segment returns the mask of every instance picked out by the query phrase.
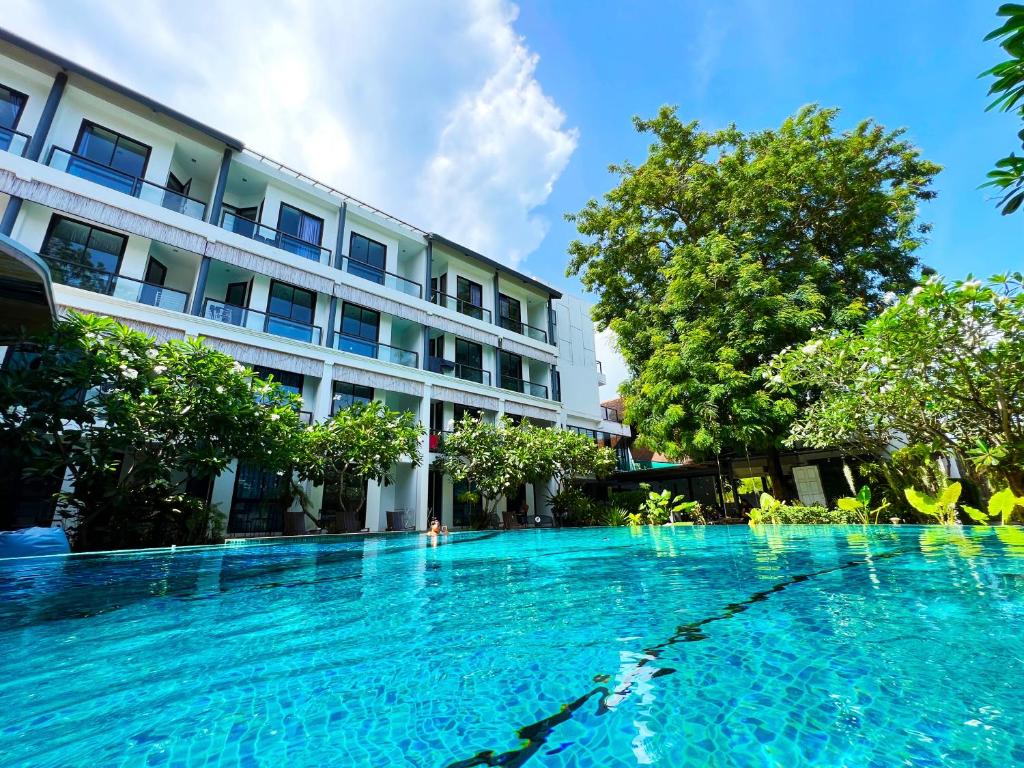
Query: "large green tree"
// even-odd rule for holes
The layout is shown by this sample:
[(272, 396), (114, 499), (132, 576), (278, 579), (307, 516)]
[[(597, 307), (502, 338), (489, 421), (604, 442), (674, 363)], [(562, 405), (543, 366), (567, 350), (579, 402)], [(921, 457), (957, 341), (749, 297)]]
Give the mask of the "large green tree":
[(816, 327), (851, 328), (879, 310), (883, 293), (908, 288), (918, 264), (915, 253), (929, 227), (917, 221), (918, 202), (935, 196), (929, 185), (940, 167), (926, 160), (896, 131), (866, 120), (845, 133), (833, 129), (838, 110), (807, 106), (775, 129), (744, 133), (734, 126), (712, 132), (683, 121), (667, 106), (653, 120), (634, 119), (637, 130), (654, 136), (645, 162), (612, 166), (620, 181), (600, 202), (594, 200), (572, 217), (582, 238), (571, 243), (569, 272), (600, 296), (593, 315), (600, 329), (613, 328), (631, 375), (623, 390), (627, 420), (637, 429), (641, 442), (674, 457), (699, 457), (725, 450), (767, 450), (776, 493), (787, 496), (777, 452), (797, 409), (792, 395), (767, 390), (761, 367), (775, 352), (808, 339)]
[[(987, 36), (986, 40), (997, 39), (1008, 58), (981, 74), (994, 77), (988, 95), (996, 97), (987, 109), (1016, 113), (1024, 121), (1024, 4), (1004, 4), (997, 10), (997, 15), (1005, 19), (1002, 25)], [(1001, 195), (998, 203), (1004, 215), (1016, 212), (1024, 201), (1024, 158), (1013, 153), (996, 162), (996, 166), (988, 175), (989, 181), (982, 186), (998, 189)], [(1018, 138), (1024, 143), (1024, 129), (1018, 132)]]

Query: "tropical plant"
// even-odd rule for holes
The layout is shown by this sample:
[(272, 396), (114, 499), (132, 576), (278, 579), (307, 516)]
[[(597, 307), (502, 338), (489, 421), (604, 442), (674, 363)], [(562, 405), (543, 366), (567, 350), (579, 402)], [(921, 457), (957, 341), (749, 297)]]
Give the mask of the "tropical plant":
[(612, 328), (632, 378), (623, 387), (627, 421), (637, 429), (639, 442), (674, 458), (710, 456), (724, 449), (766, 451), (774, 494), (790, 497), (778, 451), (806, 394), (771, 390), (763, 376), (763, 362), (788, 346), (806, 344), (817, 327), (851, 329), (882, 309), (882, 294), (910, 287), (926, 226), (915, 222), (918, 202), (934, 197), (930, 184), (939, 167), (927, 161), (900, 135), (868, 120), (841, 134), (832, 128), (838, 111), (809, 105), (775, 129), (745, 133), (732, 126), (710, 133), (682, 120), (667, 106), (652, 120), (634, 119), (637, 129), (654, 137), (644, 164), (612, 166), (620, 181), (600, 202), (593, 200), (571, 217), (583, 239), (571, 243), (569, 271), (600, 296), (593, 315), (599, 329)]
[(528, 479), (536, 483), (542, 483), (550, 479), (554, 481), (554, 494), (562, 491), (570, 481), (583, 478), (601, 479), (611, 473), (616, 463), (614, 452), (609, 448), (598, 446), (592, 438), (569, 430), (540, 427), (524, 422), (519, 426), (530, 444), (529, 450), (531, 458), (527, 473)]
[(600, 510), (599, 505), (584, 494), (582, 490), (577, 487), (570, 485), (551, 497), (550, 501), (551, 507), (560, 524), (565, 526), (576, 527), (595, 525), (599, 523)]
[(640, 512), (626, 513), (626, 524), (632, 527), (636, 527), (644, 525), (646, 521), (644, 515)]
[(884, 500), (876, 506), (871, 507), (872, 495), (870, 488), (864, 484), (858, 491), (856, 496), (839, 498), (836, 502), (838, 508), (855, 516), (858, 522), (865, 525), (877, 523), (879, 517), (889, 506), (889, 502)]
[(644, 505), (648, 519), (652, 525), (662, 525), (672, 522), (689, 520), (703, 524), (704, 520), (699, 503), (695, 501), (688, 501), (683, 495), (674, 495), (667, 489), (660, 492), (650, 491)]
[(1010, 521), (1018, 507), (1024, 507), (1024, 497), (1015, 495), (1011, 489), (1005, 488), (990, 496), (987, 513), (973, 506), (962, 505), (962, 508), (972, 521), (979, 524), (987, 524), (997, 519), (1004, 525)]
[(67, 490), (58, 493), (59, 507), (77, 550), (106, 549), (203, 542), (218, 536), (217, 512), (184, 491), (190, 480), (209, 480), (225, 470), (233, 458), (260, 462), (266, 469), (289, 471), (301, 430), (297, 410), (299, 400), (275, 384), (259, 381), (250, 370), (195, 339), (162, 342), (107, 318), (71, 313), (55, 323), (51, 331), (21, 345), (0, 374), (0, 450), (6, 467), (20, 467), (22, 477), (70, 479)]
[(363, 504), (367, 481), (371, 480), (386, 485), (391, 484), (393, 467), (402, 459), (408, 459), (414, 467), (420, 464), (419, 442), (423, 429), (412, 412), (391, 410), (378, 400), (367, 403), (355, 403), (340, 410), (328, 420), (313, 426), (305, 433), (300, 456), (296, 468), (299, 477), (319, 485), (330, 484), (338, 489), (339, 523), (348, 517), (351, 510)]
[(441, 468), (456, 482), (465, 482), (478, 494), (487, 520), (496, 522), (498, 507), (502, 498), (510, 496), (537, 473), (533, 451), (536, 441), (532, 426), (525, 422), (517, 424), (505, 417), (492, 424), (467, 414), (444, 440), (442, 453), (438, 461)]
[[(1008, 59), (983, 72), (981, 76), (992, 75), (995, 79), (989, 90), (989, 95), (997, 97), (986, 109), (1015, 113), (1024, 119), (1024, 4), (1004, 4), (997, 10), (997, 15), (1006, 19), (1001, 26), (986, 36), (985, 40), (1000, 39), (1000, 45), (1008, 55)], [(995, 169), (988, 173), (989, 181), (981, 186), (999, 189), (1001, 196), (998, 203), (1005, 216), (1018, 210), (1024, 200), (1024, 157), (1019, 157), (1012, 153), (995, 163)], [(1018, 138), (1024, 143), (1024, 129), (1018, 132)]]
[(889, 297), (893, 305), (859, 331), (822, 334), (811, 342), (774, 358), (769, 368), (773, 387), (794, 392), (816, 391), (793, 425), (789, 443), (813, 447), (844, 446), (852, 452), (882, 455), (893, 445), (911, 445), (926, 456), (953, 455), (962, 472), (978, 486), (1010, 487), (1016, 495), (1024, 495), (1024, 294), (1021, 273), (993, 277), (987, 284), (971, 278), (948, 285), (934, 276), (902, 298)]
[(629, 521), (629, 515), (624, 508), (615, 506), (603, 508), (600, 520), (600, 524), (611, 527), (619, 527), (631, 524)]
[(959, 482), (952, 482), (944, 488), (940, 494), (934, 496), (909, 488), (905, 489), (905, 495), (908, 502), (916, 510), (926, 517), (933, 518), (939, 525), (954, 525), (958, 524), (957, 510), (956, 506), (963, 488)]

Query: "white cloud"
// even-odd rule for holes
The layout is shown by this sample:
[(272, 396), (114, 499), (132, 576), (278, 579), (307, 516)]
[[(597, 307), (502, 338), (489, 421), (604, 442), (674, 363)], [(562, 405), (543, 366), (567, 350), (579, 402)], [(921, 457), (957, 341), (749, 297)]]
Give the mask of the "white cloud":
[(596, 334), (596, 356), (602, 363), (602, 368), (608, 382), (600, 390), (601, 401), (612, 399), (618, 396), (618, 386), (629, 377), (624, 359), (618, 349), (615, 333), (609, 328)]
[(242, 7), (234, 2), (138, 0), (127, 14), (122, 0), (43, 4), (30, 0), (7, 0), (4, 16), (5, 27), (242, 140), (245, 144), (395, 214), (514, 266), (541, 242), (548, 225), (535, 211), (544, 203), (575, 148), (577, 136), (535, 77), (537, 58), (512, 28), (518, 10), (500, 0), (370, 3), (251, 2)]

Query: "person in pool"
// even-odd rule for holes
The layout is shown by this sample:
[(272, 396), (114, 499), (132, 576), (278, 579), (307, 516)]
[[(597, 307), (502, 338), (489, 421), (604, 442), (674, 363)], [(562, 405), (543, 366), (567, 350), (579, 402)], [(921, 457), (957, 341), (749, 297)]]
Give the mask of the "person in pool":
[(433, 518), (430, 522), (427, 533), (428, 536), (435, 537), (439, 535), (448, 535), (449, 532), (446, 526), (443, 526), (437, 518)]

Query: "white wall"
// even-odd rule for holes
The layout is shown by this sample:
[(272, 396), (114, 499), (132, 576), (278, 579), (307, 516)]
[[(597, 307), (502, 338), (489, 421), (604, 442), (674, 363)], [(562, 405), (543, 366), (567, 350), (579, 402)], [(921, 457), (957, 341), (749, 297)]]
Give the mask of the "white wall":
[(560, 374), (562, 402), (567, 411), (597, 419), (601, 417), (594, 327), (590, 315), (591, 305), (583, 300), (573, 296), (564, 296), (553, 303), (556, 314), (559, 357), (557, 368)]

